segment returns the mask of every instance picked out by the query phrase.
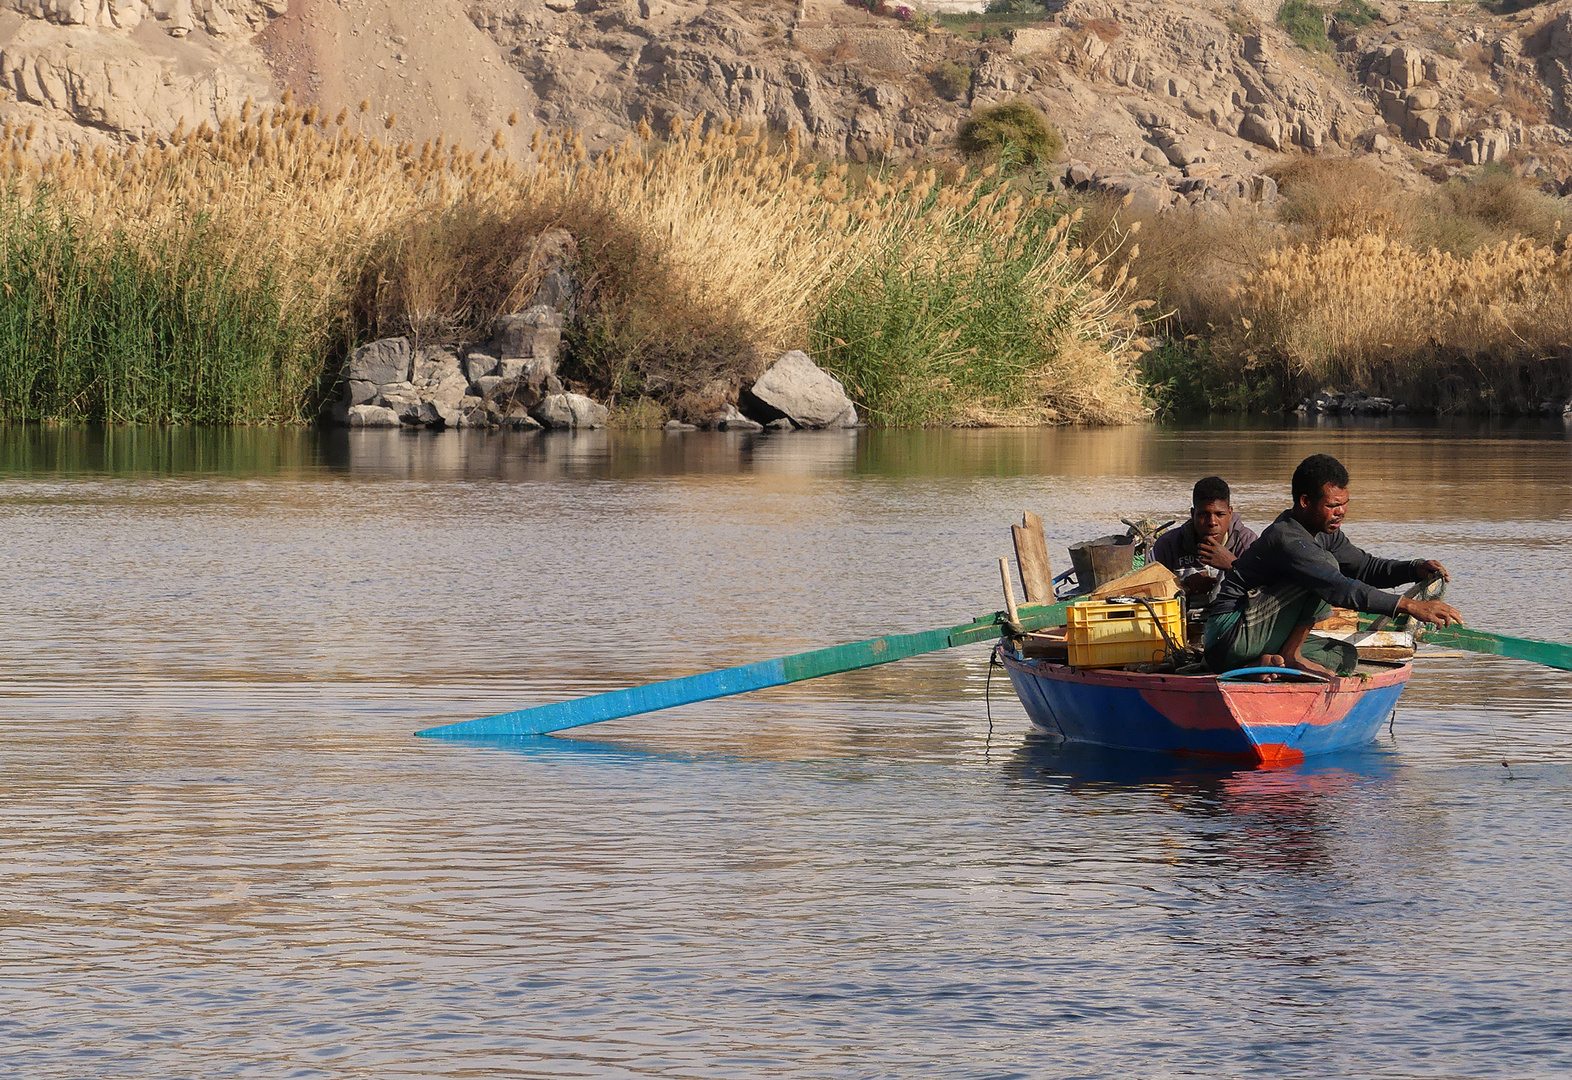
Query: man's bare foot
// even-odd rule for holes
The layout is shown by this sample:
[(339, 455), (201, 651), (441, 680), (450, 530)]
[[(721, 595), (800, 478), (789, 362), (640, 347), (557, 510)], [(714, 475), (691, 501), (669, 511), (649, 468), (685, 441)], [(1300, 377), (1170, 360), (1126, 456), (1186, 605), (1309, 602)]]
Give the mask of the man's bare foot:
[(1329, 678), (1337, 677), (1336, 671), (1304, 657), (1297, 649), (1286, 654), (1284, 658), (1287, 666), (1297, 670), (1319, 675)]
[[(1264, 654), (1257, 660), (1257, 666), (1282, 668), (1287, 666), (1281, 654)], [(1258, 676), (1260, 682), (1270, 682), (1277, 681), (1280, 676), (1270, 673), (1264, 673)]]
[(1303, 647), (1307, 640), (1313, 624), (1308, 621), (1295, 626), (1284, 643), (1284, 654), (1285, 666), (1298, 670), (1330, 678), (1336, 677), (1335, 671), (1308, 659), (1303, 654)]

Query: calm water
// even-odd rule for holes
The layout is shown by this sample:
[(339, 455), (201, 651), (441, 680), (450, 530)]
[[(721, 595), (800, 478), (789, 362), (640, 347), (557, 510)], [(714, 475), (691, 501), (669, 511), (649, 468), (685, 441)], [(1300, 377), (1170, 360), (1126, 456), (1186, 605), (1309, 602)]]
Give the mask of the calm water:
[(414, 740), (415, 728), (872, 635), (955, 623), (998, 607), (997, 559), (1022, 508), (1042, 513), (1060, 566), (1068, 542), (1117, 529), (1118, 517), (1183, 508), (1194, 477), (1221, 470), (1258, 528), (1283, 505), (1287, 473), (1306, 452), (1337, 452), (1356, 475), (1349, 535), (1378, 552), (1439, 557), (1454, 571), (1453, 599), (1477, 625), (1572, 641), (1572, 441), (1559, 426), (1513, 430), (1162, 430), (557, 437), (0, 431), (0, 1075), (24, 1077), (669, 1077), (1554, 1076), (1572, 1068), (1572, 675), (1484, 657), (1422, 660), (1391, 733), (1368, 750), (1291, 772), (1220, 770), (1065, 749), (1032, 734), (1004, 679), (989, 684), (983, 647), (508, 746)]

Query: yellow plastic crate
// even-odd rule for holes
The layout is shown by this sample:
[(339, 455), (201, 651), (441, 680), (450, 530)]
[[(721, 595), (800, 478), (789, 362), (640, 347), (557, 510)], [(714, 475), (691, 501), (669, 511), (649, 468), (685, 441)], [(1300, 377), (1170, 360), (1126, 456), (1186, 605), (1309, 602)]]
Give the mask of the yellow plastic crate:
[(1174, 642), (1183, 645), (1185, 639), (1181, 601), (1177, 598), (1150, 600), (1152, 611), (1140, 603), (1116, 603), (1089, 600), (1072, 603), (1067, 610), (1067, 635), (1070, 665), (1077, 667), (1119, 667), (1127, 664), (1152, 663), (1163, 659), (1167, 652), (1167, 645), (1152, 612), (1156, 614)]

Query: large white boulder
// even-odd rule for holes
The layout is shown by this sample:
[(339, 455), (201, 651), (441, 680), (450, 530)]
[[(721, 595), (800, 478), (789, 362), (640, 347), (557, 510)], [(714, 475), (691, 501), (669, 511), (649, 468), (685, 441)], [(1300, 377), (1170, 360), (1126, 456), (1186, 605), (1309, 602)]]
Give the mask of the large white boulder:
[(365, 404), (350, 406), (347, 411), (347, 427), (399, 427), (401, 423), (399, 414), (389, 408)]
[(597, 428), (605, 425), (609, 412), (607, 408), (582, 395), (573, 393), (559, 393), (546, 396), (530, 413), (541, 425), (548, 429), (567, 430), (582, 428)]
[(784, 416), (800, 428), (854, 427), (857, 422), (855, 406), (846, 394), (842, 383), (816, 365), (805, 352), (794, 350), (782, 355), (752, 387), (744, 399), (755, 419), (766, 423)]

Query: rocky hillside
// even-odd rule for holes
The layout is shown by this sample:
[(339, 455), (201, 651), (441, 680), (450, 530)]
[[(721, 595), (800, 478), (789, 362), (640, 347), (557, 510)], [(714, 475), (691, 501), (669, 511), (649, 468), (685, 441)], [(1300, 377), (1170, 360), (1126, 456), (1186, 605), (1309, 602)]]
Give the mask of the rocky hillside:
[(1344, 4), (1345, 18), (1328, 18), (1326, 49), (1302, 48), (1276, 23), (1276, 0), (1070, 0), (1052, 20), (990, 36), (917, 29), (831, 0), (423, 0), (0, 0), (0, 120), (33, 130), (37, 152), (85, 143), (157, 139), (183, 119), (191, 126), (292, 90), (298, 100), (352, 113), (362, 125), (390, 121), (396, 137), (449, 136), (482, 146), (499, 129), (521, 144), (537, 124), (577, 127), (592, 150), (618, 142), (646, 121), (659, 131), (673, 116), (725, 115), (801, 131), (812, 152), (858, 159), (928, 157), (950, 153), (959, 126), (977, 108), (1021, 96), (1057, 121), (1066, 136), (1071, 180), (1131, 192), (1155, 206), (1271, 197), (1258, 174), (1285, 154), (1359, 154), (1415, 182), (1484, 163), (1503, 162), (1560, 187), (1572, 173), (1572, 0), (1498, 16), (1472, 4)]

